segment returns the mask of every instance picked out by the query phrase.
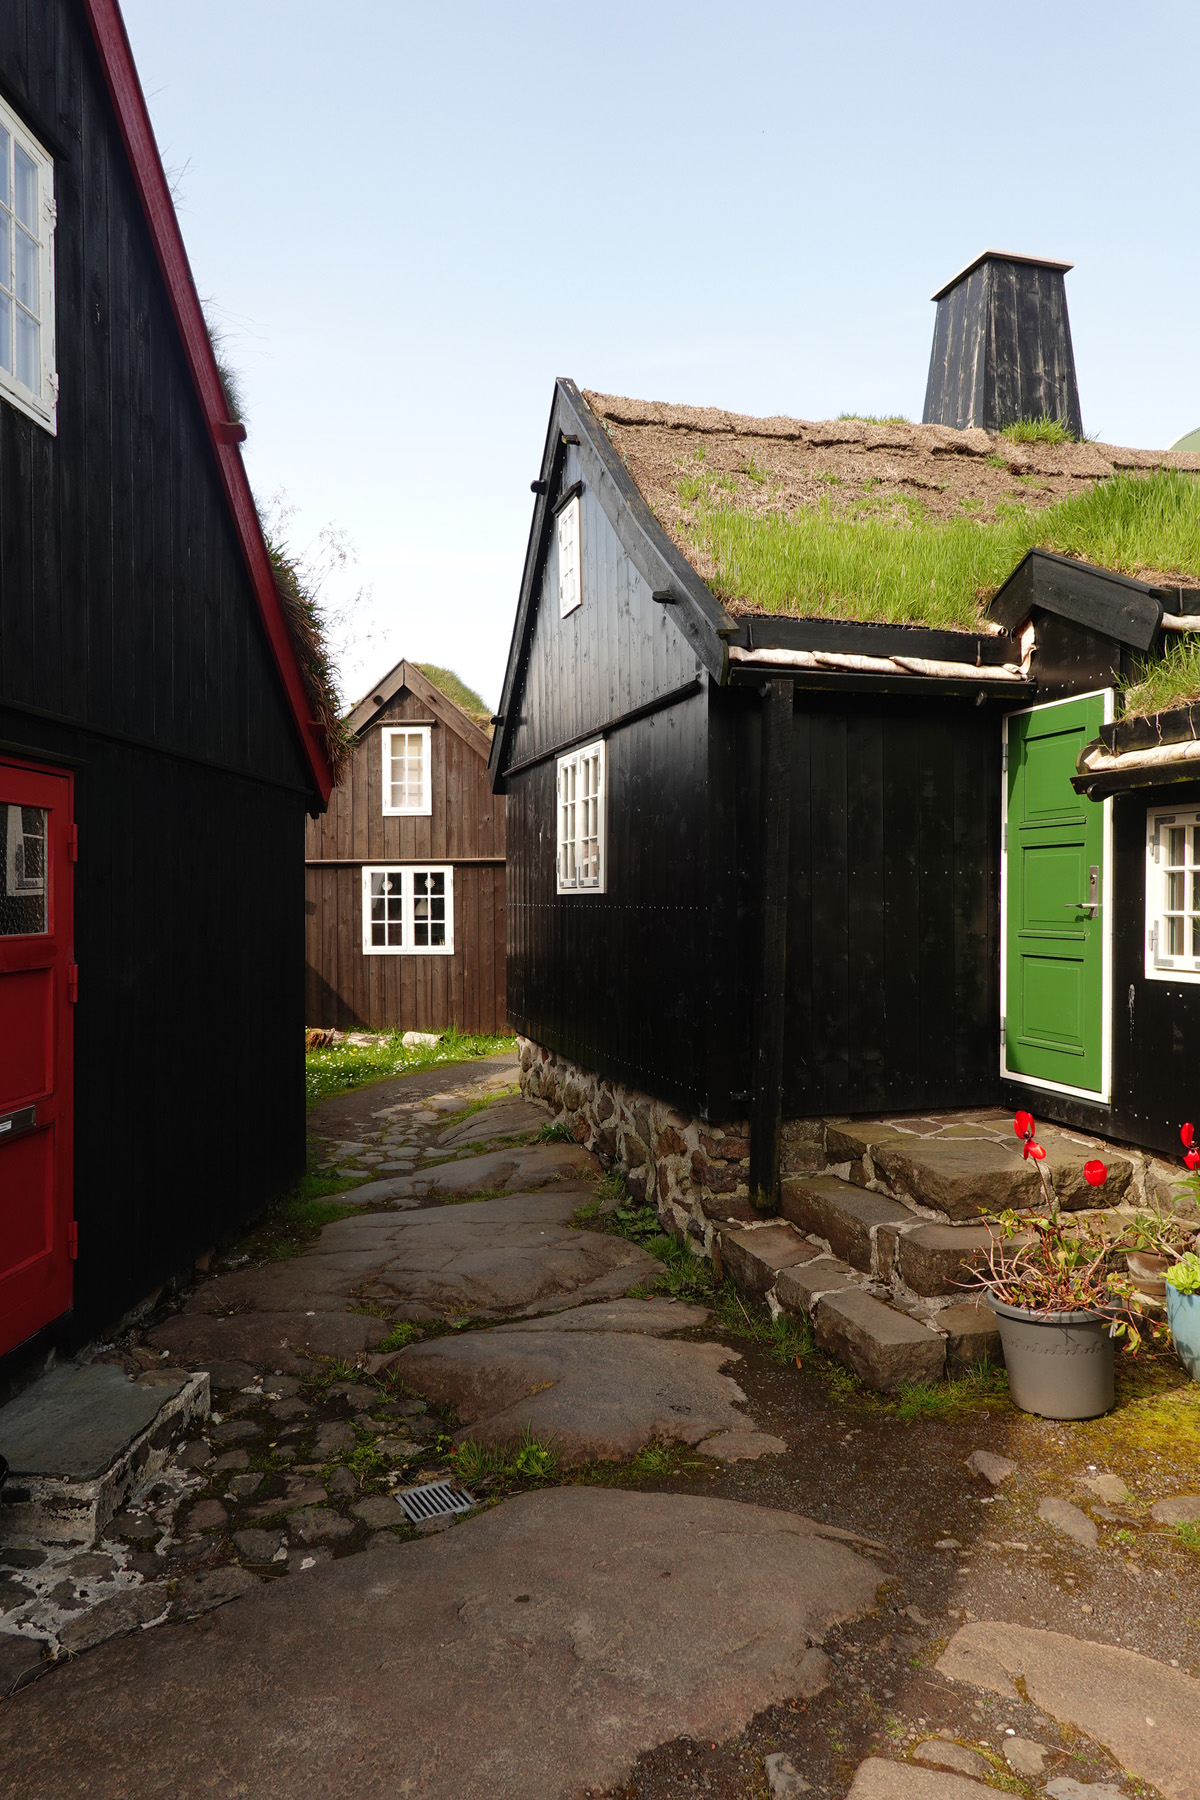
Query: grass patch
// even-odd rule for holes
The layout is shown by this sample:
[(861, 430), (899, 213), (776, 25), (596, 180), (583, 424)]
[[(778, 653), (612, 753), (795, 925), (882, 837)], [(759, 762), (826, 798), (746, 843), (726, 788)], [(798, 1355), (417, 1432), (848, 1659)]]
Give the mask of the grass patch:
[(429, 1334), (422, 1328), (417, 1326), (410, 1321), (396, 1321), (389, 1332), (375, 1347), (375, 1354), (386, 1354), (406, 1348), (413, 1343), (422, 1339)]
[(1177, 1538), (1188, 1549), (1200, 1555), (1200, 1522), (1191, 1521), (1178, 1524), (1175, 1528)]
[(1034, 417), (1021, 419), (1001, 429), (1000, 435), (1015, 443), (1038, 443), (1055, 445), (1076, 441), (1074, 433), (1060, 421), (1044, 414)]
[(527, 1427), (517, 1444), (485, 1447), (472, 1438), (465, 1439), (450, 1455), (457, 1479), (468, 1487), (530, 1481), (549, 1481), (557, 1478), (559, 1458), (554, 1448), (537, 1440)]
[(1000, 506), (993, 521), (960, 515), (938, 524), (903, 506), (903, 523), (866, 512), (855, 516), (835, 513), (828, 499), (788, 515), (756, 515), (700, 497), (693, 527), (717, 571), (712, 584), (721, 598), (767, 613), (894, 621), (943, 628), (975, 630), (987, 601), (1034, 545), (1131, 575), (1168, 574), (1187, 580), (1200, 577), (1200, 484), (1194, 476), (1176, 470), (1151, 475), (1121, 474), (1038, 511), (1014, 504)]
[(720, 1322), (730, 1334), (753, 1341), (782, 1365), (799, 1364), (815, 1350), (815, 1341), (809, 1320), (785, 1312), (773, 1318), (766, 1309), (750, 1309), (734, 1285), (726, 1279), (716, 1297), (716, 1311)]
[(1138, 679), (1123, 684), (1123, 716), (1146, 716), (1183, 703), (1200, 695), (1200, 634), (1187, 633), (1175, 638), (1168, 636), (1165, 652), (1160, 661), (1148, 663)]
[(870, 423), (878, 425), (901, 424), (909, 424), (912, 422), (904, 415), (895, 414), (889, 415), (869, 415), (851, 412), (843, 412), (838, 415), (839, 422), (854, 421)]
[(515, 1038), (463, 1034), (453, 1027), (443, 1035), (437, 1045), (403, 1045), (401, 1031), (381, 1035), (370, 1045), (339, 1044), (306, 1052), (306, 1093), (308, 1109), (329, 1098), (391, 1076), (438, 1065), (515, 1051)]
[(536, 1143), (574, 1143), (571, 1132), (567, 1126), (557, 1121), (548, 1121), (541, 1128), (532, 1141)]
[(890, 1405), (896, 1416), (906, 1420), (927, 1417), (950, 1417), (1008, 1399), (1008, 1379), (1004, 1367), (985, 1360), (975, 1365), (960, 1377), (942, 1382), (917, 1381), (902, 1383)]

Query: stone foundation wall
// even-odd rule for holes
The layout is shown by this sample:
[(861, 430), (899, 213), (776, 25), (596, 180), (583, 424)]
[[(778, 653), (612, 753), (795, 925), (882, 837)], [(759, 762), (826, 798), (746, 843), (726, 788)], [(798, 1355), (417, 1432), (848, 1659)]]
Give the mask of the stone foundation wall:
[(596, 1153), (604, 1167), (623, 1173), (630, 1195), (655, 1205), (664, 1223), (688, 1234), (707, 1250), (711, 1244), (710, 1220), (759, 1220), (763, 1216), (749, 1199), (749, 1124), (741, 1119), (717, 1127), (648, 1094), (582, 1068), (523, 1037), (519, 1041), (521, 1093), (551, 1105), (576, 1142)]

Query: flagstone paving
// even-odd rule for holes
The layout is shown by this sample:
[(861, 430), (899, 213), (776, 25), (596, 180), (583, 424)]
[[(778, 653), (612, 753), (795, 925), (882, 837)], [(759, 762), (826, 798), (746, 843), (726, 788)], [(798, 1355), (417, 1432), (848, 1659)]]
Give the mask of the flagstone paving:
[[(0, 1796), (118, 1798), (297, 1794), (519, 1800), (795, 1800), (971, 1800), (1021, 1784), (1028, 1800), (1104, 1800), (1197, 1795), (1197, 1557), (1180, 1533), (1200, 1512), (1194, 1469), (1200, 1387), (1148, 1398), (1106, 1420), (1066, 1426), (1019, 1415), (985, 1392), (956, 1413), (872, 1401), (801, 1358), (729, 1334), (732, 1301), (693, 1306), (645, 1291), (661, 1267), (634, 1243), (593, 1228), (594, 1163), (544, 1134), (546, 1115), (513, 1099), (514, 1064), (493, 1060), (386, 1082), (327, 1103), (315, 1116), (316, 1160), (359, 1179), (355, 1210), (297, 1256), (239, 1264), (236, 1248), (138, 1340), (102, 1352), (133, 1370), (177, 1364), (211, 1369), (214, 1417), (93, 1546), (0, 1548), (0, 1692), (26, 1681), (0, 1708)], [(476, 1463), (478, 1513), (426, 1538), (401, 1525), (396, 1490), (455, 1474), (455, 1439), (523, 1437), (557, 1441), (562, 1481), (534, 1486)], [(41, 1680), (43, 1649), (73, 1653)]]

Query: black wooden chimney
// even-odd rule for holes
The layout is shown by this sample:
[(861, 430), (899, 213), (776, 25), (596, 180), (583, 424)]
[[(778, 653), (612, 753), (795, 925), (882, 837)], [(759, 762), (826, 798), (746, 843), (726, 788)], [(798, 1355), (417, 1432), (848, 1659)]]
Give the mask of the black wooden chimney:
[(937, 310), (923, 421), (959, 428), (978, 426), (994, 432), (1025, 418), (1048, 417), (1062, 422), (1076, 438), (1083, 434), (1065, 290), (1065, 273), (1074, 265), (986, 250), (933, 296)]

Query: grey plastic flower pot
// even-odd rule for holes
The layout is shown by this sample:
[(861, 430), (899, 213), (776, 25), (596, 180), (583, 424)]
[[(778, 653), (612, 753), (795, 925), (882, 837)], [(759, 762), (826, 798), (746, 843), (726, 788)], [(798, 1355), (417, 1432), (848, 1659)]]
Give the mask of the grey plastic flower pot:
[(1008, 1305), (989, 1293), (988, 1302), (996, 1316), (1009, 1379), (1010, 1397), (1017, 1408), (1054, 1419), (1070, 1420), (1092, 1418), (1111, 1410), (1115, 1401), (1115, 1347), (1105, 1316), (1090, 1312), (1040, 1314)]

